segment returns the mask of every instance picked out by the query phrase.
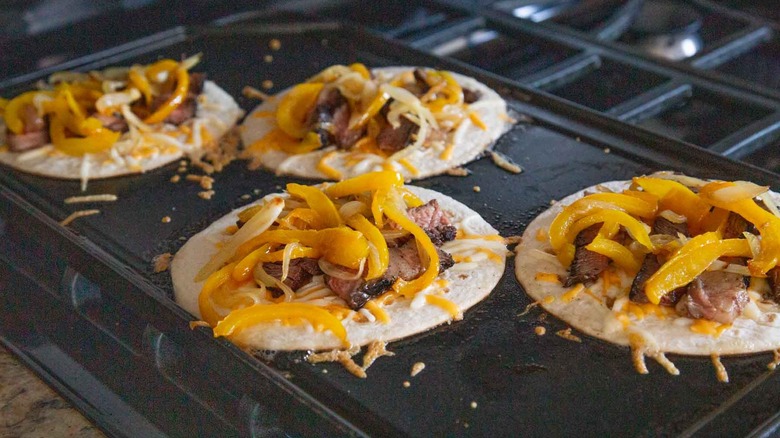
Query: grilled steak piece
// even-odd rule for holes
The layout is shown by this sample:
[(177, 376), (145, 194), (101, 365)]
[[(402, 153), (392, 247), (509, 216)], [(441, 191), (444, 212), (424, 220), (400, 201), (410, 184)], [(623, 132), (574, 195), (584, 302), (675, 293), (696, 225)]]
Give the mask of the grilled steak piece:
[(48, 131), (38, 131), (36, 132), (32, 132), (20, 134), (7, 134), (7, 142), (10, 152), (21, 152), (39, 148), (50, 142)]
[[(290, 261), (287, 278), (284, 280), (284, 284), (291, 288), (294, 291), (309, 283), (314, 275), (322, 274), (316, 259), (308, 258), (297, 258)], [(270, 275), (278, 279), (282, 277), (282, 262), (275, 262), (273, 263), (265, 263), (262, 265), (265, 271)]]
[(363, 136), (364, 129), (349, 129), (349, 123), (351, 112), (348, 102), (337, 88), (330, 88), (322, 91), (318, 97), (316, 105), (308, 115), (307, 124), (310, 130), (317, 133), (323, 146), (335, 145), (343, 149), (348, 149), (359, 139)]
[(743, 233), (747, 231), (755, 233), (755, 229), (751, 223), (746, 220), (739, 214), (731, 212), (727, 219), (726, 225), (723, 231), (723, 239), (744, 238)]
[(481, 93), (478, 91), (473, 90), (466, 88), (462, 88), (464, 103), (469, 104), (473, 103), (477, 101), (481, 98)]
[(411, 142), (411, 137), (419, 131), (419, 126), (402, 116), (399, 118), (400, 124), (396, 129), (389, 122), (384, 126), (377, 135), (376, 142), (379, 149), (385, 152), (392, 153), (396, 152), (408, 146)]
[(427, 76), (426, 72), (421, 69), (414, 69), (413, 75), (415, 80), (414, 84), (409, 84), (405, 86), (406, 89), (414, 94), (415, 96), (420, 97), (422, 96), (430, 90), (430, 86), (428, 85)]
[(677, 303), (676, 310), (680, 315), (695, 318), (702, 318), (719, 322), (725, 324), (730, 324), (738, 317), (749, 300), (745, 282), (745, 277), (741, 275), (722, 271), (708, 271), (703, 273), (688, 286), (688, 293)]
[(771, 289), (769, 294), (767, 294), (767, 297), (780, 304), (780, 266), (776, 266), (767, 272), (768, 281)]
[(40, 132), (46, 130), (47, 125), (45, 120), (39, 115), (37, 110), (33, 104), (28, 104), (23, 107), (22, 112), (22, 117), (24, 124), (24, 133)]
[[(194, 117), (197, 109), (197, 104), (196, 99), (198, 95), (202, 93), (205, 77), (205, 73), (190, 73), (190, 82), (186, 98), (181, 104), (168, 115), (164, 122), (176, 125), (180, 125)], [(152, 114), (164, 104), (173, 94), (172, 91), (160, 95), (155, 98), (150, 106), (149, 113)]]
[[(643, 260), (642, 266), (633, 281), (628, 298), (633, 302), (642, 303), (649, 303), (644, 290), (645, 282), (659, 269), (662, 264), (657, 255), (653, 254), (647, 254)], [(686, 223), (674, 223), (662, 217), (658, 217), (653, 225), (651, 234), (659, 234), (675, 236), (681, 234), (685, 236), (689, 236)], [(680, 298), (685, 292), (686, 287), (681, 287), (672, 291), (661, 298), (660, 305), (669, 306), (675, 305)]]
[(597, 235), (603, 223), (597, 223), (579, 232), (575, 239), (575, 253), (574, 258), (569, 269), (569, 274), (564, 283), (565, 288), (580, 283), (587, 285), (592, 284), (607, 267), (609, 263), (609, 258), (605, 256), (586, 249), (585, 247), (593, 241)]
[(444, 211), (440, 208), (437, 200), (433, 199), (427, 203), (418, 207), (408, 208), (407, 214), (411, 220), (423, 229), (437, 247), (448, 241), (454, 240), (456, 236), (457, 230), (450, 222)]
[(115, 113), (110, 115), (106, 115), (102, 114), (96, 112), (90, 116), (99, 120), (104, 127), (110, 130), (118, 132), (126, 132), (129, 128), (127, 123), (123, 116), (120, 114)]
[(368, 300), (385, 292), (391, 288), (395, 279), (386, 275), (382, 277), (367, 282), (361, 279), (351, 280), (344, 280), (325, 275), (325, 284), (337, 295), (346, 301), (350, 308), (357, 310), (363, 307)]

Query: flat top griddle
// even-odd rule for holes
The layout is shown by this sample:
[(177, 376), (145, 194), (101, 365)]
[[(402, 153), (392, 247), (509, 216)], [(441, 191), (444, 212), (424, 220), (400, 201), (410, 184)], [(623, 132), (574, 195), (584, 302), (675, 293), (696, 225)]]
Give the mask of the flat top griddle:
[[(168, 181), (178, 171), (176, 163), (142, 175), (90, 182), (88, 193), (116, 193), (118, 202), (98, 205), (102, 214), (77, 220), (65, 230), (55, 223), (77, 208), (61, 203), (65, 197), (79, 194), (79, 184), (25, 175), (4, 167), (0, 176), (0, 300), (7, 311), (0, 324), (0, 339), (112, 435), (253, 435), (331, 436), (338, 435), (640, 435), (711, 433), (738, 435), (771, 430), (780, 404), (775, 398), (780, 382), (766, 367), (772, 354), (723, 358), (732, 383), (719, 384), (709, 358), (672, 356), (682, 375), (671, 376), (653, 362), (648, 376), (635, 373), (628, 350), (584, 335), (580, 344), (553, 335), (567, 325), (537, 309), (522, 313), (531, 301), (514, 278), (512, 261), (494, 292), (459, 321), (389, 345), (396, 357), (378, 359), (362, 381), (335, 364), (308, 365), (301, 353), (270, 354), (261, 362), (203, 328), (189, 329), (191, 317), (172, 302), (169, 275), (152, 273), (152, 256), (179, 248), (186, 239), (223, 214), (298, 180), (247, 169), (245, 162), (235, 162), (216, 176), (215, 197), (208, 202), (197, 197), (197, 183)], [(242, 87), (272, 80), (274, 92), (304, 80), (330, 64), (362, 62), (370, 66), (417, 65), (452, 69), (478, 78), (502, 93), (520, 122), (494, 146), (523, 167), (521, 175), (508, 174), (484, 158), (466, 166), (473, 174), (467, 177), (439, 176), (415, 183), (454, 197), (480, 213), (505, 236), (521, 234), (527, 224), (553, 200), (594, 184), (664, 169), (680, 170), (695, 176), (750, 180), (779, 187), (776, 175), (718, 156), (708, 151), (631, 128), (586, 109), (568, 106), (558, 99), (521, 88), (492, 75), (409, 49), (360, 30), (337, 24), (182, 29), (153, 44), (118, 53), (100, 53), (78, 68), (85, 70), (203, 52), (204, 60), (197, 68), (226, 89), (248, 111), (258, 102), (239, 97)], [(27, 82), (0, 90), (5, 97), (32, 86)], [(409, 372), (415, 362), (425, 362), (425, 370), (413, 378)], [(268, 48), (271, 38), (282, 42), (278, 52)], [(548, 329), (544, 337), (533, 333), (538, 325)]]

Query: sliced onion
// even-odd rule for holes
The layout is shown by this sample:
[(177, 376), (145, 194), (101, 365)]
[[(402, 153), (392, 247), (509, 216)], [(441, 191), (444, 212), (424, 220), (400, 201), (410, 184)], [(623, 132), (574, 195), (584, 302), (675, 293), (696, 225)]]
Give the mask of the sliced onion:
[(108, 80), (102, 81), (102, 89), (103, 93), (112, 93), (117, 91), (126, 87), (127, 83), (126, 81)]
[(89, 74), (85, 73), (70, 71), (59, 71), (61, 72), (56, 72), (49, 76), (48, 81), (51, 84), (55, 84), (63, 82), (78, 82), (85, 81), (89, 79)]
[(153, 130), (151, 127), (142, 121), (134, 114), (128, 105), (121, 105), (121, 112), (127, 123), (132, 127), (142, 132), (149, 132)]
[(107, 113), (109, 109), (128, 105), (141, 97), (141, 92), (134, 88), (127, 90), (128, 91), (109, 93), (105, 94), (96, 100), (95, 106), (98, 111), (103, 114)]
[(649, 237), (652, 244), (657, 247), (665, 245), (678, 240), (677, 237), (666, 234), (653, 234), (649, 236)]
[(322, 271), (329, 276), (343, 280), (356, 280), (362, 277), (366, 260), (365, 258), (362, 258), (359, 269), (355, 271), (329, 262), (322, 257), (318, 261), (319, 266)]
[(756, 258), (761, 250), (761, 244), (760, 240), (757, 236), (753, 234), (748, 232), (744, 232), (743, 234), (746, 240), (748, 241), (752, 255), (752, 258)]
[(707, 268), (708, 271), (721, 271), (725, 269), (725, 268), (730, 265), (726, 262), (721, 260), (714, 260)]
[(289, 268), (293, 250), (300, 246), (301, 246), (298, 242), (293, 242), (286, 245), (283, 251), (282, 269), (282, 273), (281, 280), (282, 282), (286, 280), (288, 276), (289, 272)]
[(285, 302), (290, 302), (294, 297), (294, 291), (288, 286), (278, 279), (267, 273), (263, 267), (263, 263), (257, 263), (253, 272), (256, 283), (264, 285), (268, 287), (275, 287), (281, 290), (285, 295)]
[(751, 182), (745, 181), (735, 181), (734, 185), (730, 185), (717, 190), (712, 193), (712, 198), (717, 201), (731, 203), (753, 198), (767, 192), (770, 188), (767, 186), (760, 186)]
[(129, 74), (130, 68), (128, 67), (111, 67), (99, 72), (90, 72), (91, 75), (95, 75), (102, 80), (126, 80)]
[(671, 172), (665, 171), (658, 172), (648, 175), (655, 178), (670, 180), (678, 182), (690, 188), (694, 188), (698, 189), (708, 184), (710, 182), (705, 180), (680, 174), (676, 174)]
[(200, 62), (202, 57), (202, 53), (198, 53), (185, 59), (180, 63), (180, 67), (182, 67), (186, 70), (190, 70), (192, 68)]
[(230, 260), (240, 246), (255, 236), (267, 230), (274, 222), (281, 212), (284, 206), (284, 200), (279, 197), (274, 197), (265, 202), (262, 209), (258, 212), (238, 230), (206, 264), (200, 270), (195, 278), (196, 282), (202, 281)]
[(678, 214), (671, 210), (664, 210), (658, 214), (665, 219), (673, 223), (678, 224), (684, 223), (688, 220), (685, 216)]
[(749, 270), (748, 266), (736, 264), (729, 264), (721, 270), (725, 272), (733, 273), (742, 275), (748, 277), (752, 275)]
[(367, 213), (371, 210), (363, 202), (357, 201), (349, 201), (342, 205), (339, 209), (339, 213), (342, 218), (348, 218), (356, 214), (362, 214)]
[(768, 193), (760, 198), (763, 203), (771, 213), (777, 217), (780, 217), (780, 210), (777, 205), (772, 198), (771, 194)]

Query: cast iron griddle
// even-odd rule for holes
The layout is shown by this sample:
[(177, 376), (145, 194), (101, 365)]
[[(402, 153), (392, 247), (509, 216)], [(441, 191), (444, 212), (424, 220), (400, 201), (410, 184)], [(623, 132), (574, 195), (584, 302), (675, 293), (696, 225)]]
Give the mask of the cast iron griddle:
[[(195, 434), (384, 435), (441, 436), (609, 435), (636, 436), (701, 433), (746, 435), (774, 416), (780, 406), (775, 397), (780, 383), (767, 369), (769, 353), (723, 359), (732, 383), (718, 383), (709, 358), (671, 357), (682, 373), (673, 377), (652, 361), (649, 376), (635, 373), (628, 350), (584, 335), (580, 344), (554, 335), (567, 325), (537, 309), (521, 314), (531, 301), (515, 280), (511, 260), (499, 285), (485, 301), (466, 313), (463, 320), (390, 345), (395, 357), (378, 359), (362, 381), (335, 364), (309, 365), (299, 353), (270, 355), (270, 367), (202, 328), (189, 330), (190, 316), (173, 304), (168, 274), (152, 274), (150, 259), (158, 253), (179, 249), (184, 240), (230, 210), (283, 187), (290, 179), (247, 169), (244, 162), (235, 162), (217, 176), (213, 200), (198, 199), (196, 182), (168, 182), (178, 169), (176, 164), (142, 175), (90, 182), (88, 193), (116, 193), (120, 201), (97, 206), (102, 214), (80, 219), (64, 231), (54, 223), (80, 207), (64, 206), (62, 199), (79, 193), (78, 183), (31, 177), (6, 168), (0, 174), (0, 235), (8, 237), (0, 246), (0, 298), (5, 308), (0, 337), (112, 435), (134, 435), (124, 424), (143, 424), (151, 434), (182, 436)], [(485, 81), (505, 96), (521, 122), (498, 142), (495, 148), (523, 166), (521, 175), (508, 174), (485, 159), (470, 164), (471, 177), (434, 177), (416, 184), (450, 195), (479, 212), (505, 236), (521, 234), (527, 224), (553, 200), (590, 185), (662, 169), (681, 170), (696, 176), (751, 180), (779, 187), (776, 176), (699, 149), (655, 136), (538, 93), (515, 87), (492, 75), (480, 74), (458, 62), (441, 60), (357, 30), (329, 24), (189, 30), (151, 46), (107, 55), (80, 69), (129, 64), (202, 52), (204, 61), (197, 67), (236, 97), (245, 85), (260, 86), (265, 79), (273, 82), (273, 92), (304, 80), (330, 64), (362, 62), (370, 66), (419, 65), (453, 69)], [(65, 370), (49, 352), (57, 350), (103, 383), (97, 388), (63, 377)], [(116, 410), (95, 405), (87, 389), (104, 393)], [(411, 366), (418, 361), (427, 365), (419, 375), (410, 378)], [(116, 418), (114, 412), (124, 413), (127, 405), (139, 419)], [(7, 97), (31, 85), (24, 84), (0, 90)], [(238, 96), (239, 103), (248, 110), (258, 103)], [(278, 52), (268, 48), (271, 38), (282, 42)], [(11, 271), (22, 272), (23, 280), (9, 280)], [(536, 326), (546, 327), (546, 336), (533, 334)], [(119, 357), (132, 362), (119, 367)]]

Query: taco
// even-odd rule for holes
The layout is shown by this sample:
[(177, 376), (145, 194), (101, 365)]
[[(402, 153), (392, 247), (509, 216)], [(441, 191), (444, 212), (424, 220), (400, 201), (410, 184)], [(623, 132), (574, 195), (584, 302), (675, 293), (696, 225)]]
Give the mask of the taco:
[(282, 92), (261, 104), (245, 119), (242, 129), (242, 139), (246, 149), (245, 154), (256, 163), (280, 174), (287, 174), (310, 178), (339, 180), (372, 171), (393, 170), (402, 174), (407, 181), (438, 174), (467, 163), (478, 157), (511, 127), (505, 101), (493, 90), (474, 79), (451, 72), (411, 67), (391, 67), (369, 70), (360, 63), (348, 67), (340, 65), (329, 67), (307, 81)]
[(616, 344), (631, 346), (636, 357), (639, 353), (652, 357), (669, 366), (664, 353), (713, 356), (761, 352), (780, 349), (780, 267), (780, 214), (777, 209), (778, 194), (748, 182), (709, 181), (663, 172), (626, 181), (614, 181), (587, 188), (565, 198), (537, 217), (524, 232), (522, 243), (516, 248), (516, 276), (527, 293), (551, 313), (583, 332)]
[(336, 183), (311, 186), (288, 183), (286, 193), (269, 195), (252, 205), (229, 213), (189, 239), (172, 260), (171, 273), (177, 303), (213, 328), (215, 336), (224, 336), (242, 347), (267, 350), (322, 350), (365, 345), (373, 341), (390, 342), (463, 317), (461, 313), (487, 296), (502, 276), (507, 251), (502, 237), (474, 211), (445, 195), (419, 187), (404, 186), (400, 174), (384, 170)]
[(227, 93), (211, 81), (205, 80), (205, 74), (189, 72), (201, 58), (197, 55), (179, 62), (166, 58), (149, 65), (134, 65), (128, 68), (114, 68), (86, 73), (68, 72), (54, 73), (36, 90), (23, 93), (7, 101), (0, 100), (0, 162), (19, 170), (48, 177), (71, 179), (103, 178), (142, 172), (167, 164), (185, 155), (196, 160), (237, 122), (243, 111)]

